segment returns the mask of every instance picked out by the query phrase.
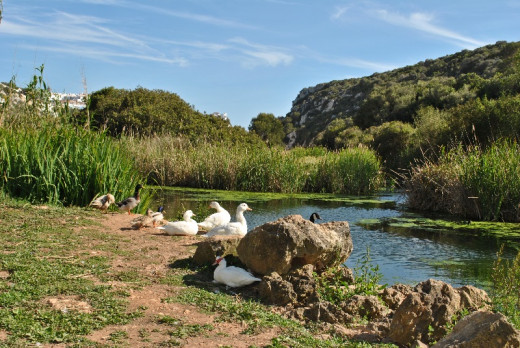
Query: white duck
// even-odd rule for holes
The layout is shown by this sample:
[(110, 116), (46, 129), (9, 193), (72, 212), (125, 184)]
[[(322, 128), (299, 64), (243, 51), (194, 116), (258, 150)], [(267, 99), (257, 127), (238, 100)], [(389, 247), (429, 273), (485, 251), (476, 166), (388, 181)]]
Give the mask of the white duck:
[(163, 226), (156, 228), (162, 230), (163, 230), (169, 235), (197, 235), (198, 229), (197, 222), (190, 218), (196, 215), (190, 210), (188, 210), (184, 213), (183, 218), (185, 220), (181, 221), (169, 222)]
[(215, 227), (220, 225), (224, 225), (230, 222), (231, 218), (229, 212), (222, 207), (221, 207), (219, 203), (214, 201), (209, 204), (210, 208), (216, 209), (217, 212), (208, 216), (203, 222), (198, 223), (199, 228), (203, 230), (208, 231)]
[(237, 207), (236, 216), (236, 222), (230, 222), (226, 224), (214, 227), (209, 232), (204, 235), (206, 237), (211, 237), (217, 235), (237, 235), (242, 237), (246, 235), (247, 231), (247, 223), (245, 218), (243, 214), (246, 211), (251, 211), (252, 209), (248, 207), (247, 203), (242, 203)]
[(214, 281), (218, 283), (224, 284), (230, 287), (240, 287), (251, 284), (257, 281), (261, 281), (261, 279), (255, 277), (249, 272), (244, 269), (235, 266), (231, 266), (227, 267), (226, 260), (222, 257), (217, 256), (215, 263), (212, 265), (218, 265), (214, 272)]

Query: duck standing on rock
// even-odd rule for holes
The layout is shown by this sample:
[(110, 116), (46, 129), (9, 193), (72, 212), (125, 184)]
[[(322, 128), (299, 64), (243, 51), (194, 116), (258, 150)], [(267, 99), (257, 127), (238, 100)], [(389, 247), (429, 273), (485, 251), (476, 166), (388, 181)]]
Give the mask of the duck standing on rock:
[(90, 203), (90, 206), (100, 210), (104, 213), (107, 213), (107, 210), (111, 204), (115, 203), (115, 199), (113, 195), (109, 193), (105, 194), (107, 195), (103, 195), (97, 198)]
[(249, 272), (244, 269), (235, 266), (231, 266), (227, 267), (226, 260), (222, 257), (217, 256), (217, 257), (213, 265), (218, 265), (214, 272), (214, 282), (224, 284), (230, 287), (240, 287), (245, 286), (257, 281), (261, 281), (261, 279), (255, 277)]
[(208, 231), (215, 227), (220, 225), (224, 225), (230, 222), (231, 218), (229, 213), (225, 208), (221, 207), (219, 203), (213, 200), (209, 205), (210, 208), (216, 209), (217, 212), (208, 216), (203, 222), (198, 223), (199, 228), (203, 230)]
[(165, 231), (169, 235), (195, 235), (198, 233), (198, 229), (197, 222), (190, 218), (195, 215), (191, 210), (187, 210), (183, 215), (183, 221), (169, 222), (163, 226), (156, 228)]
[(148, 209), (146, 215), (141, 216), (137, 218), (132, 221), (132, 228), (136, 229), (140, 229), (152, 223), (153, 223), (153, 211), (150, 209)]
[(243, 214), (246, 211), (252, 211), (246, 203), (242, 203), (237, 207), (236, 216), (236, 222), (230, 222), (226, 224), (214, 227), (208, 233), (202, 236), (211, 237), (217, 235), (236, 235), (242, 237), (246, 235), (247, 231), (247, 223), (245, 218)]
[(135, 189), (134, 195), (116, 203), (120, 210), (124, 212), (126, 211), (129, 215), (132, 214), (131, 211), (133, 209), (140, 203), (140, 197), (139, 192), (140, 190), (143, 186), (140, 184), (138, 184)]

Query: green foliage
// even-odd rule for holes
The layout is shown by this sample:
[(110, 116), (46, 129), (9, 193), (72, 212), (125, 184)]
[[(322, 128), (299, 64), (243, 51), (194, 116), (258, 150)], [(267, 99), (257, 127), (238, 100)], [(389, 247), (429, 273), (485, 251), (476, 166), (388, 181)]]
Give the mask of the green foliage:
[(520, 146), (515, 141), (501, 140), (494, 143), (486, 149), (479, 146), (459, 147), (442, 153), (438, 161), (428, 161), (421, 165), (414, 167), (409, 178), (405, 181), (406, 193), (408, 197), (408, 204), (415, 209), (439, 211), (458, 215), (466, 218), (499, 221), (517, 221), (519, 216), (520, 188)]
[(258, 135), (266, 144), (273, 146), (279, 146), (283, 145), (283, 141), (285, 136), (284, 130), (282, 122), (271, 113), (260, 113), (257, 117), (252, 119), (249, 127), (249, 131), (254, 133)]
[(512, 261), (502, 258), (504, 246), (503, 245), (497, 255), (497, 259), (494, 263), (492, 276), (493, 280), (493, 289), (491, 293), (494, 309), (506, 315), (513, 324), (518, 328), (520, 328), (520, 251)]
[(277, 147), (236, 145), (225, 146), (209, 143), (193, 144), (186, 141), (165, 136), (144, 139), (130, 138), (125, 140), (136, 159), (141, 173), (149, 173), (149, 180), (160, 185), (247, 191), (292, 193), (303, 192), (326, 192), (356, 194), (376, 192), (383, 184), (379, 161), (373, 152), (365, 148), (348, 149), (337, 152), (329, 152), (322, 148), (304, 150), (300, 148), (290, 152)]
[(462, 172), (460, 178), (461, 182), (469, 196), (477, 197), (476, 202), (479, 208), (479, 218), (486, 220), (501, 221), (499, 220), (514, 221), (518, 219), (520, 198), (520, 147), (517, 142), (503, 141), (499, 141), (484, 150), (478, 147), (471, 147), (463, 154), (459, 156), (464, 156), (461, 162), (461, 168)]
[(354, 275), (354, 281), (351, 285), (345, 278), (342, 268), (330, 269), (320, 275), (315, 275), (318, 283), (318, 293), (322, 299), (338, 305), (355, 295), (373, 295), (378, 296), (379, 291), (385, 288), (386, 285), (379, 284), (382, 278), (378, 265), (373, 265), (370, 256), (370, 249), (367, 247), (365, 255), (361, 259), (357, 261), (356, 265), (353, 271)]
[[(177, 95), (173, 93), (160, 90), (149, 90), (141, 87), (131, 90), (117, 89), (113, 87), (108, 87), (90, 94), (90, 101), (89, 110), (92, 120), (92, 129), (106, 130), (111, 136), (119, 136), (123, 134), (131, 134), (139, 136), (149, 136), (157, 134), (169, 134), (173, 136), (182, 136), (195, 142), (200, 140), (204, 142), (219, 142), (258, 143), (261, 139), (248, 133), (241, 127), (236, 126), (232, 127), (228, 121), (216, 116), (203, 114), (197, 111)], [(84, 110), (76, 121), (79, 124), (84, 124), (87, 110)]]
[(415, 137), (415, 129), (409, 124), (398, 121), (394, 121), (385, 123), (378, 127), (374, 127), (369, 131), (373, 136), (373, 141), (372, 146), (382, 158), (387, 169), (398, 170), (403, 168), (407, 168), (409, 163), (417, 152), (417, 145), (414, 141)]
[(0, 184), (1, 189), (13, 197), (20, 197), (35, 203), (44, 203), (85, 206), (96, 196), (110, 192), (118, 199), (127, 197), (132, 193), (137, 183), (142, 182), (143, 178), (135, 169), (133, 160), (116, 141), (102, 134), (64, 127), (55, 129), (48, 126), (39, 130), (29, 129), (23, 132), (17, 129), (0, 130), (0, 170), (3, 174)]
[(437, 109), (431, 105), (427, 107), (424, 107), (418, 110), (414, 122), (416, 130), (416, 137), (419, 143), (425, 148), (435, 148), (438, 146), (445, 144), (449, 141), (450, 131), (449, 122), (449, 113), (445, 111)]

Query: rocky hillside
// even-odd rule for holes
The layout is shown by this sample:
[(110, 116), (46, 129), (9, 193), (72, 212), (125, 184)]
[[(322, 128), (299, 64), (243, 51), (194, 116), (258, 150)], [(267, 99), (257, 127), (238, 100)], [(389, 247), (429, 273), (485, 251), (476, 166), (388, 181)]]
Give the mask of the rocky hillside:
[(436, 59), (428, 60), (409, 66), (382, 73), (377, 73), (367, 77), (333, 81), (302, 89), (294, 101), (291, 111), (281, 120), (284, 122), (289, 146), (301, 145), (305, 146), (316, 143), (316, 138), (334, 119), (344, 119), (347, 124), (364, 129), (387, 122), (396, 120), (413, 124), (414, 116), (420, 107), (433, 106), (439, 109), (447, 109), (464, 103), (477, 97), (476, 86), (494, 77), (499, 73), (506, 75), (512, 73), (517, 65), (520, 42), (509, 43), (501, 41), (491, 45), (485, 46), (471, 51), (467, 50)]

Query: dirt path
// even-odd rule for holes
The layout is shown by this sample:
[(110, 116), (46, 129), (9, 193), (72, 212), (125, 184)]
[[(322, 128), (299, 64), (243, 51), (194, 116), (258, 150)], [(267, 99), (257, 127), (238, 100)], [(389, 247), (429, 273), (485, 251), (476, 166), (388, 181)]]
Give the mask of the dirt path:
[[(128, 292), (129, 310), (144, 309), (144, 315), (126, 325), (106, 327), (89, 335), (88, 339), (102, 344), (133, 347), (183, 346), (196, 347), (219, 347), (223, 346), (238, 347), (263, 346), (270, 343), (271, 338), (277, 335), (277, 330), (273, 329), (256, 335), (240, 334), (246, 328), (239, 323), (215, 322), (215, 315), (201, 312), (197, 307), (175, 303), (166, 303), (161, 300), (177, 295), (183, 287), (162, 284), (160, 280), (172, 271), (171, 265), (174, 261), (187, 258), (193, 254), (196, 248), (196, 243), (201, 240), (201, 236), (183, 237), (167, 236), (151, 226), (138, 230), (131, 229), (131, 220), (136, 217), (125, 214), (111, 213), (102, 218), (102, 227), (100, 232), (120, 236), (122, 240), (118, 245), (124, 252), (118, 254), (113, 261), (111, 272), (120, 273), (136, 271), (147, 279), (145, 286), (132, 286), (131, 282), (113, 281), (109, 284)], [(182, 322), (183, 331), (179, 332), (179, 326), (160, 323), (158, 319), (165, 316), (176, 318)], [(189, 328), (201, 328), (205, 328), (195, 334), (190, 334)]]

